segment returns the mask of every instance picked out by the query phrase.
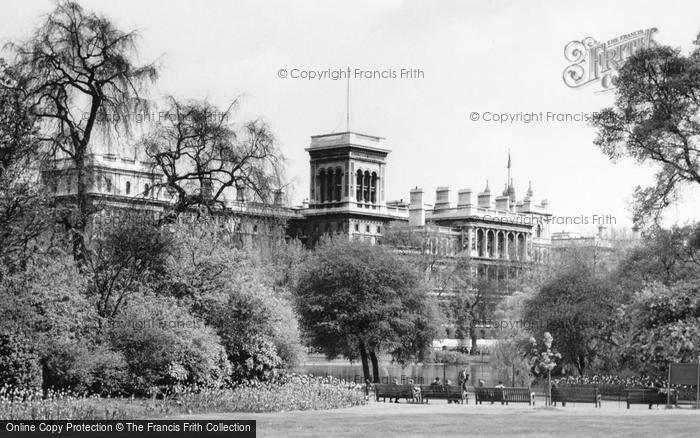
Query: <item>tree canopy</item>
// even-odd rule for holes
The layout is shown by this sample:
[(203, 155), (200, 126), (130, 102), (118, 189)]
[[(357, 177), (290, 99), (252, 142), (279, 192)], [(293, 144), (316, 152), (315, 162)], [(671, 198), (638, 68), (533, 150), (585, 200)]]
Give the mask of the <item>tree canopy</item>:
[(614, 105), (599, 112), (593, 119), (593, 124), (598, 130), (595, 142), (611, 159), (629, 157), (641, 163), (654, 163), (659, 166), (654, 185), (647, 187), (638, 186), (635, 191), (634, 220), (639, 223), (654, 221), (675, 198), (679, 188), (685, 184), (700, 184), (700, 121), (698, 117), (700, 109), (700, 37), (692, 53), (686, 56), (677, 49), (666, 46), (659, 46), (639, 51), (628, 59), (619, 71), (616, 83), (616, 99)]
[(296, 290), (296, 306), (301, 317), (301, 325), (309, 343), (330, 358), (343, 355), (352, 360), (361, 359), (365, 378), (370, 379), (368, 358), (372, 360), (374, 381), (378, 379), (378, 354), (385, 352), (392, 354), (395, 359), (403, 361), (413, 357), (420, 358), (426, 353), (436, 335), (434, 308), (415, 270), (397, 255), (382, 247), (337, 237), (319, 246), (302, 269)]

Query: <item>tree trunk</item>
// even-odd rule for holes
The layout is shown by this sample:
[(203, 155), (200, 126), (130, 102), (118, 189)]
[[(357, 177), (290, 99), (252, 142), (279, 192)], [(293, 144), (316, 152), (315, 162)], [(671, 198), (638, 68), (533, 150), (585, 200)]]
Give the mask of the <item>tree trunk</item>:
[(372, 362), (372, 368), (374, 379), (374, 383), (380, 383), (379, 374), (379, 370), (377, 357), (374, 351), (375, 350), (370, 350), (369, 355), (370, 353), (370, 358)]
[(75, 260), (79, 268), (82, 268), (86, 262), (85, 233), (87, 224), (87, 220), (89, 216), (88, 205), (88, 199), (85, 178), (85, 164), (82, 154), (77, 156), (74, 160), (76, 168), (76, 184), (77, 210), (77, 219), (72, 224), (71, 235), (73, 254)]
[(369, 370), (368, 357), (366, 348), (362, 340), (359, 343), (359, 348), (362, 364), (363, 371), (365, 382), (368, 381), (373, 382), (372, 377)]

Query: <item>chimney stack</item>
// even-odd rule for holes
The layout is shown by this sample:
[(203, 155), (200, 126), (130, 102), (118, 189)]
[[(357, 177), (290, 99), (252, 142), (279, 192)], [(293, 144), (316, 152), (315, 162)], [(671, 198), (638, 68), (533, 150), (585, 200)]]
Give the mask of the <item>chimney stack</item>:
[(425, 226), (425, 210), (423, 202), (423, 190), (417, 187), (415, 189), (411, 189), (410, 194), (409, 217), (409, 226)]
[(436, 200), (434, 210), (442, 210), (450, 208), (450, 202), (449, 197), (450, 191), (449, 187), (438, 187), (436, 190)]
[(472, 202), (472, 194), (471, 189), (462, 189), (458, 191), (458, 202), (457, 206), (458, 208), (467, 207), (471, 206)]

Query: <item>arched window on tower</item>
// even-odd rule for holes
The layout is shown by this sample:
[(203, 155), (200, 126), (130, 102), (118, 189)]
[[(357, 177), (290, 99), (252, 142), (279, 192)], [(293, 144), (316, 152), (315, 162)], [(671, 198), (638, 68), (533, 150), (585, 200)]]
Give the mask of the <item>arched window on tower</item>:
[(319, 189), (320, 197), (320, 201), (321, 203), (325, 202), (326, 192), (325, 188), (326, 182), (326, 173), (324, 169), (323, 169), (319, 172), (320, 190)]
[(335, 172), (335, 200), (339, 202), (342, 198), (342, 180), (343, 174), (341, 169), (337, 168)]
[(143, 191), (144, 196), (148, 196), (150, 189), (150, 187), (148, 183), (147, 182), (144, 186), (144, 193)]
[(369, 171), (365, 171), (363, 177), (363, 200), (366, 202), (370, 202), (370, 175)]
[(329, 202), (333, 202), (334, 198), (334, 170), (332, 169), (328, 169), (327, 174), (326, 188), (327, 194), (327, 201)]
[(370, 197), (373, 204), (376, 204), (377, 200), (377, 180), (378, 180), (376, 172), (372, 172), (371, 177), (371, 193)]
[(125, 185), (125, 191), (127, 195), (129, 195), (131, 191), (131, 185), (130, 181), (127, 181)]
[(362, 170), (358, 170), (357, 172), (356, 179), (356, 198), (357, 202), (362, 202), (363, 186), (363, 175)]

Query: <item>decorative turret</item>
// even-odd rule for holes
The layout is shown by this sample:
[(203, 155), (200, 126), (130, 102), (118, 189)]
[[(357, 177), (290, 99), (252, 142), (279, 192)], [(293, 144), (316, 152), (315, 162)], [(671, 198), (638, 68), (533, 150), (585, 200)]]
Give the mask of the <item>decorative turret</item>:
[(485, 189), (482, 193), (478, 194), (478, 207), (483, 208), (490, 208), (491, 206), (491, 197), (488, 180), (487, 180)]

